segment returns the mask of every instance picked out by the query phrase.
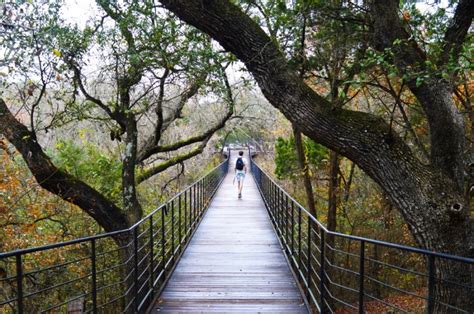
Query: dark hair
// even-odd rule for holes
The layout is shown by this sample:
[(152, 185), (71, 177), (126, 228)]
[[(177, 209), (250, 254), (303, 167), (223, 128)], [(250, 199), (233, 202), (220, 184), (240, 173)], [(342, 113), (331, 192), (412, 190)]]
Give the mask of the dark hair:
[(239, 151), (239, 156), (243, 156), (243, 151)]

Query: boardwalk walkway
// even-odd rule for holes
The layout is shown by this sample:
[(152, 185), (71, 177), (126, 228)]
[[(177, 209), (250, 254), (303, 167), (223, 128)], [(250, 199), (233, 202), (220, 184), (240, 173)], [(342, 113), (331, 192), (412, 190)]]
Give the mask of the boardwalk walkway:
[(306, 313), (306, 308), (294, 278), (288, 266), (257, 188), (251, 175), (247, 175), (242, 200), (237, 199), (236, 188), (233, 184), (233, 174), (229, 173), (224, 180), (200, 225), (153, 310), (152, 313), (201, 312), (239, 312)]

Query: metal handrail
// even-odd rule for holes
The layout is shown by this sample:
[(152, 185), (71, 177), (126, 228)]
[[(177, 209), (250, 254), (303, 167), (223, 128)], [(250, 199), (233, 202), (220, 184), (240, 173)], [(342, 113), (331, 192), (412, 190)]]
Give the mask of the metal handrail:
[[(106, 233), (43, 246), (0, 253), (0, 261), (9, 274), (4, 278), (0, 278), (0, 288), (8, 292), (0, 295), (0, 313), (13, 313), (63, 311), (73, 302), (78, 301), (83, 312), (97, 313), (101, 311), (120, 313), (133, 313), (144, 312), (161, 291), (191, 238), (211, 200), (228, 170), (228, 157), (226, 160), (147, 215), (129, 228)], [(69, 261), (53, 261), (60, 258), (59, 254), (63, 248), (68, 248), (73, 254)], [(53, 259), (48, 266), (35, 266), (37, 259), (45, 256), (36, 254), (42, 254)], [(112, 241), (118, 236), (128, 239), (119, 245)], [(105, 287), (115, 287), (112, 291)], [(54, 281), (61, 277), (60, 282)]]
[[(276, 182), (250, 158), (251, 168), (253, 176), (289, 262), (303, 290), (308, 304), (317, 312), (335, 312), (338, 308), (357, 309), (364, 314), (366, 299), (372, 300), (400, 312), (400, 306), (375, 295), (390, 296), (393, 291), (415, 298), (425, 303), (426, 311), (432, 314), (435, 308), (443, 308), (450, 311), (467, 312), (474, 310), (470, 308), (461, 308), (445, 302), (436, 295), (437, 286), (447, 285), (454, 286), (460, 291), (474, 295), (474, 286), (470, 286), (463, 282), (457, 282), (441, 277), (435, 266), (435, 262), (452, 263), (468, 272), (470, 267), (474, 267), (474, 259), (435, 252), (423, 249), (330, 231)], [(382, 257), (369, 256), (370, 249), (401, 251), (415, 258), (411, 269), (381, 261)], [(403, 274), (415, 283), (418, 290), (426, 290), (425, 296), (417, 294), (405, 287), (394, 286), (401, 283), (389, 278), (385, 280), (376, 273), (380, 267), (388, 268), (394, 277)], [(342, 246), (349, 242), (354, 249), (350, 250)], [(402, 309), (403, 312), (411, 309)]]

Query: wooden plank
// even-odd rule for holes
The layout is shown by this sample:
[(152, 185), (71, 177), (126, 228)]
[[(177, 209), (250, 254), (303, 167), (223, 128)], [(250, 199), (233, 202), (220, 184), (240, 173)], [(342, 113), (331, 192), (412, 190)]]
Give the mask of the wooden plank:
[(307, 313), (302, 297), (285, 259), (261, 198), (251, 175), (248, 174), (245, 182), (242, 199), (238, 199), (236, 186), (232, 184), (233, 174), (229, 173), (218, 191), (197, 231), (154, 308), (153, 312), (167, 313), (186, 312), (228, 312)]

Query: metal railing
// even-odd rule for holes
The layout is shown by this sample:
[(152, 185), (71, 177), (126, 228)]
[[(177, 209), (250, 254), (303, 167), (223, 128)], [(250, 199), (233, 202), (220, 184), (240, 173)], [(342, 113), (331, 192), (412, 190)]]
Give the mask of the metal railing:
[[(459, 257), (371, 239), (343, 234), (330, 231), (284, 190), (266, 173), (255, 162), (251, 161), (251, 167), (255, 181), (264, 200), (271, 219), (291, 266), (304, 293), (307, 303), (313, 312), (328, 313), (361, 313), (368, 312), (421, 313), (426, 312), (473, 313), (474, 287), (471, 276), (474, 272), (474, 259)], [(441, 268), (454, 272), (465, 272), (466, 282), (454, 282), (441, 275)], [(437, 294), (444, 290), (450, 295), (448, 299), (464, 298), (463, 302), (448, 302)]]
[(163, 204), (133, 226), (128, 229), (35, 248), (14, 251), (0, 254), (0, 266), (4, 271), (0, 281), (0, 313), (136, 313), (145, 312), (160, 292), (170, 275), (202, 217), (212, 198), (228, 170), (228, 158), (226, 160), (207, 174)]

